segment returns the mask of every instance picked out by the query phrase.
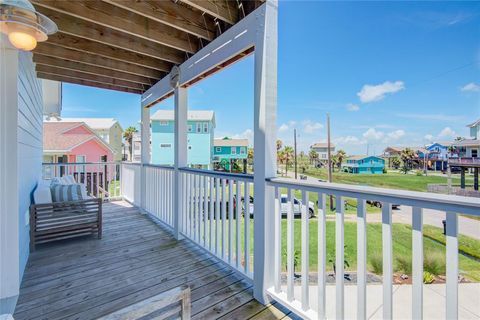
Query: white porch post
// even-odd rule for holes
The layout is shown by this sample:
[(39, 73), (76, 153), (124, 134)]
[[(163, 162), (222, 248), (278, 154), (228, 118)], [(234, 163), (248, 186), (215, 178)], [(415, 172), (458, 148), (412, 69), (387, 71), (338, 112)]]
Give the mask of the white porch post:
[(5, 36), (0, 34), (0, 313), (12, 313), (19, 293), (20, 274), (19, 269), (19, 209), (18, 186), (18, 154), (17, 147), (18, 113), (18, 51), (10, 46)]
[(142, 163), (141, 172), (141, 179), (140, 183), (141, 187), (140, 204), (141, 209), (145, 209), (146, 201), (146, 168), (144, 165), (150, 163), (151, 157), (150, 153), (151, 153), (150, 139), (151, 135), (150, 130), (150, 109), (145, 107), (141, 106), (141, 165)]
[(276, 120), (277, 98), (277, 18), (278, 4), (277, 0), (268, 0), (265, 5), (265, 11), (256, 13), (257, 25), (256, 32), (254, 70), (255, 74), (254, 81), (254, 145), (255, 149), (254, 166), (254, 206), (255, 210), (254, 229), (254, 298), (266, 304), (269, 300), (265, 291), (274, 285), (273, 269), (274, 265), (274, 188), (266, 185), (266, 178), (276, 177)]
[(174, 235), (177, 240), (181, 239), (182, 213), (183, 208), (182, 205), (182, 190), (181, 175), (179, 169), (187, 166), (187, 116), (188, 112), (187, 95), (187, 88), (177, 87), (174, 93), (175, 99), (174, 120), (175, 118), (174, 149), (175, 154), (174, 159), (174, 168), (175, 172), (174, 185), (174, 205), (173, 209), (174, 221)]

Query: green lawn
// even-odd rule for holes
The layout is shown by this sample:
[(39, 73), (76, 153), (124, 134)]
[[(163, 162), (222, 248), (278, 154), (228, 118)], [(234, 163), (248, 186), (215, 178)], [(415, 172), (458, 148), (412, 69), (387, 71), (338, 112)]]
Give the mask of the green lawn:
[[(362, 185), (387, 188), (408, 190), (415, 191), (427, 191), (427, 184), (447, 184), (447, 176), (432, 175), (424, 176), (418, 176), (414, 174), (391, 173), (372, 175), (353, 174), (341, 172), (333, 172), (333, 182), (340, 183)], [(327, 179), (327, 173), (325, 169), (309, 168), (305, 173), (310, 176), (325, 180)], [(458, 184), (460, 180), (455, 175), (452, 179), (452, 184)]]
[[(412, 237), (411, 227), (404, 224), (393, 224), (393, 249), (394, 271), (403, 272), (397, 259), (402, 258), (411, 264), (412, 249), (411, 245)], [(424, 253), (426, 258), (434, 256), (439, 258), (442, 271), (438, 274), (444, 274), (446, 246), (440, 242), (432, 240), (431, 238), (443, 238), (442, 229), (430, 226), (425, 226), (425, 233), (430, 237), (424, 237)], [(382, 227), (380, 223), (371, 223), (367, 225), (367, 258), (368, 270), (373, 272), (372, 261), (372, 257), (381, 257), (382, 251)], [(345, 246), (345, 258), (350, 265), (346, 270), (356, 270), (357, 259), (356, 256), (356, 223), (352, 222), (345, 222), (344, 236)], [(473, 281), (480, 281), (480, 261), (459, 254), (459, 265), (460, 273), (467, 278)], [(317, 220), (311, 220), (309, 226), (309, 263), (309, 267), (312, 272), (316, 271), (318, 258), (317, 235)], [(335, 260), (335, 221), (327, 221), (326, 229), (327, 249), (327, 260)], [(300, 271), (301, 265), (301, 221), (297, 218), (294, 222), (294, 246), (296, 251), (298, 251), (298, 263), (296, 270)], [(480, 254), (480, 241), (464, 236), (459, 236), (459, 243), (460, 249), (468, 247), (471, 253)], [(287, 221), (282, 218), (282, 252), (286, 253), (286, 243)], [(240, 239), (242, 253), (244, 246), (244, 225), (242, 218), (241, 223), (241, 230)], [(251, 252), (253, 260), (253, 219), (250, 220)], [(282, 267), (285, 272), (286, 269), (286, 258), (283, 254), (282, 261)], [(333, 270), (333, 265), (328, 263), (327, 270)], [(235, 223), (233, 223), (233, 232), (235, 235)]]

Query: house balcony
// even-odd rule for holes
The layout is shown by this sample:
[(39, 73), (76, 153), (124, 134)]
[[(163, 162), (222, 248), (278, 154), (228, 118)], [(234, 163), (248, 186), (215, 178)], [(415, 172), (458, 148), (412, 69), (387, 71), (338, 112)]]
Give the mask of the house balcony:
[[(30, 319), (33, 313), (43, 319), (71, 318), (76, 319), (93, 319), (106, 315), (177, 287), (188, 286), (191, 291), (192, 319), (262, 319), (302, 317), (307, 319), (330, 318), (409, 318), (423, 315), (427, 318), (467, 318), (480, 315), (477, 305), (468, 302), (468, 295), (477, 292), (476, 284), (458, 284), (459, 268), (458, 233), (460, 214), (479, 216), (480, 201), (472, 198), (336, 184), (303, 182), (298, 180), (274, 178), (265, 181), (272, 191), (269, 195), (274, 205), (264, 212), (272, 232), (271, 243), (262, 244), (264, 237), (259, 233), (255, 217), (255, 208), (263, 206), (253, 199), (254, 176), (184, 168), (180, 168), (180, 193), (178, 198), (174, 195), (175, 173), (174, 167), (131, 163), (116, 163), (103, 166), (118, 174), (111, 175), (108, 185), (119, 186), (114, 198), (104, 204), (104, 235), (102, 240), (88, 237), (41, 245), (31, 254), (22, 284), (14, 319)], [(441, 285), (423, 285), (424, 240), (423, 235), (423, 214), (434, 210), (446, 216), (446, 282)], [(411, 237), (405, 245), (412, 246), (412, 285), (400, 286), (383, 279), (394, 279), (393, 265), (395, 253), (393, 244), (392, 204), (407, 206), (413, 211)], [(368, 223), (366, 199), (382, 202), (381, 225), (381, 253), (383, 275), (372, 281), (367, 258)], [(348, 197), (357, 199), (356, 218), (356, 256), (347, 259), (356, 261), (356, 271), (336, 267), (336, 274), (329, 270), (329, 264), (344, 265), (347, 253), (346, 242), (345, 201)], [(327, 256), (327, 226), (330, 222), (335, 224), (334, 258)], [(270, 302), (259, 303), (252, 294), (256, 287), (264, 287)], [(266, 245), (271, 255), (269, 260), (257, 255), (253, 248)], [(306, 203), (315, 198), (315, 217), (309, 222)], [(257, 263), (263, 263), (268, 272), (259, 279), (255, 275)], [(281, 211), (281, 194), (286, 194), (288, 199), (286, 215)], [(294, 198), (300, 199), (301, 217), (295, 218)], [(327, 198), (334, 197), (333, 214), (329, 213)], [(45, 171), (69, 173), (68, 165), (63, 169)], [(175, 201), (179, 201), (178, 212), (174, 209)], [(88, 164), (74, 164), (86, 169)], [(353, 274), (356, 279), (352, 282), (348, 277)], [(268, 281), (268, 287), (258, 282)]]

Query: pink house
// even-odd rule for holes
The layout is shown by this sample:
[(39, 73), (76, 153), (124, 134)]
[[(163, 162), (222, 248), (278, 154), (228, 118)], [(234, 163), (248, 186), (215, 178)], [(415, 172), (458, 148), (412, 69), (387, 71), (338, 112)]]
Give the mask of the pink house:
[(113, 161), (113, 150), (83, 122), (44, 122), (43, 136), (44, 146), (43, 145), (44, 153), (43, 160), (47, 163), (65, 163), (104, 162)]

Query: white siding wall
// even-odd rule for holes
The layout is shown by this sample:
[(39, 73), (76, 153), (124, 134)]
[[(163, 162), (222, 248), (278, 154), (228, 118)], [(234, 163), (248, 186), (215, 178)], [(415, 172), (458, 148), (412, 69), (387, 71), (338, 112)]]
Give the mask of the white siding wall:
[(36, 77), (31, 53), (25, 52), (19, 52), (18, 89), (19, 94), (18, 101), (19, 112), (18, 113), (18, 166), (19, 188), (19, 226), (20, 274), (22, 277), (24, 268), (28, 258), (29, 250), (29, 236), (28, 211), (31, 201), (33, 191), (41, 175), (42, 166), (43, 144), (43, 104), (41, 83)]

